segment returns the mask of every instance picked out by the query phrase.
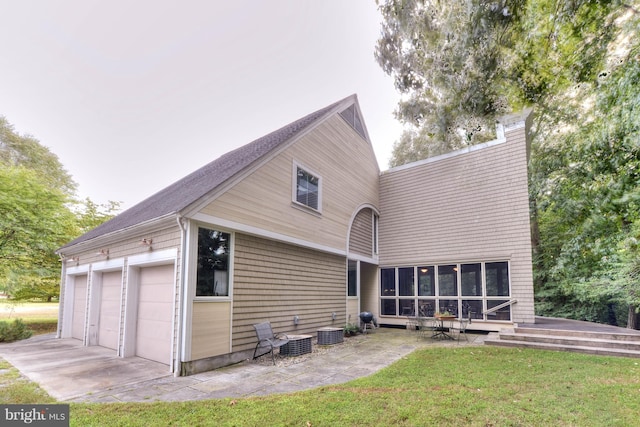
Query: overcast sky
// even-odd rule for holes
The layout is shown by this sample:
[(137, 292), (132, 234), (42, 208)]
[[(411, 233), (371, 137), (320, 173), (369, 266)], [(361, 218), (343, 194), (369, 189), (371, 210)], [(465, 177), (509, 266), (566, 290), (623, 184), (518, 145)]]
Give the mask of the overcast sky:
[(232, 149), (245, 144), (295, 120), (356, 92), (381, 170), (386, 170), (394, 141), (398, 139), (402, 128), (392, 115), (400, 96), (374, 59), (374, 47), (379, 34), (381, 18), (373, 0), (319, 0), (217, 1), (118, 0), (100, 1), (76, 0), (0, 0), (0, 112), (20, 134), (31, 134), (57, 156), (79, 185), (79, 195), (103, 203), (109, 200), (121, 201), (125, 209)]

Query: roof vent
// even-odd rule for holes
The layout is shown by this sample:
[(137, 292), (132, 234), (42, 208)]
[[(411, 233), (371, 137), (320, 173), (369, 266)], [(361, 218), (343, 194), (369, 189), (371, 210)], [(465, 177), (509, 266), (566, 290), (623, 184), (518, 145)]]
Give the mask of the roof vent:
[(355, 104), (353, 104), (339, 114), (362, 138), (366, 140), (366, 135), (364, 130), (364, 126), (360, 115), (355, 107)]

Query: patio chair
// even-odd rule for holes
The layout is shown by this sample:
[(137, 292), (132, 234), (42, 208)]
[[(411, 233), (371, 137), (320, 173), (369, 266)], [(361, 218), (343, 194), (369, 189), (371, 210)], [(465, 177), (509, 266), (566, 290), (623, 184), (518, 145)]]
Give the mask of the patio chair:
[(407, 319), (405, 328), (408, 330), (414, 331), (418, 331), (418, 321), (417, 317), (409, 316), (407, 316)]
[(418, 330), (418, 326), (417, 317), (415, 313), (411, 307), (404, 307), (403, 309), (402, 316), (407, 318), (406, 325), (406, 329), (409, 330), (417, 331)]
[(429, 338), (433, 337), (435, 331), (437, 326), (434, 318), (430, 317), (416, 317), (417, 325), (418, 338), (423, 338), (427, 337)]
[[(264, 322), (253, 325), (258, 339), (254, 352), (253, 359), (260, 357), (270, 352), (272, 357), (273, 364), (275, 365), (274, 349), (279, 348), (287, 344), (289, 340), (286, 334), (274, 334), (269, 322)], [(267, 351), (257, 354), (259, 348)]]
[(460, 339), (460, 334), (464, 334), (466, 340), (468, 343), (468, 336), (466, 332), (466, 330), (468, 326), (471, 322), (472, 314), (470, 311), (467, 318), (461, 318), (458, 323), (458, 327), (454, 327), (450, 328), (451, 332), (456, 336), (456, 339), (459, 343)]

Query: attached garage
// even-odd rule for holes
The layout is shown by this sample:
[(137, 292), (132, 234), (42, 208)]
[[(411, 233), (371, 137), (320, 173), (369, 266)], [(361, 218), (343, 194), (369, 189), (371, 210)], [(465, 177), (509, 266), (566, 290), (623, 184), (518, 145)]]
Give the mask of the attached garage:
[(112, 349), (117, 350), (119, 339), (119, 326), (121, 302), (122, 271), (114, 271), (102, 274), (102, 279), (98, 329), (98, 345)]
[(74, 278), (73, 301), (72, 330), (70, 335), (74, 338), (82, 340), (84, 339), (84, 327), (86, 315), (87, 301), (86, 302), (87, 294), (87, 275), (81, 275)]
[(174, 275), (174, 264), (157, 266), (140, 268), (139, 273), (139, 286), (136, 329), (135, 354), (140, 357), (170, 365), (174, 291), (175, 284)]

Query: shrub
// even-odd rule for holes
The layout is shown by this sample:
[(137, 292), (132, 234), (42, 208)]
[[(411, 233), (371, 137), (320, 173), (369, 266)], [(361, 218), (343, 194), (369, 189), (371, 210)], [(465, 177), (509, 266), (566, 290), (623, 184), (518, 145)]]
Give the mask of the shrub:
[(355, 324), (351, 323), (348, 323), (344, 326), (343, 331), (345, 336), (352, 336), (357, 334), (360, 330), (359, 326)]
[(4, 321), (0, 321), (0, 342), (10, 342), (24, 339), (28, 338), (32, 336), (32, 332), (21, 319), (16, 319), (11, 323)]

